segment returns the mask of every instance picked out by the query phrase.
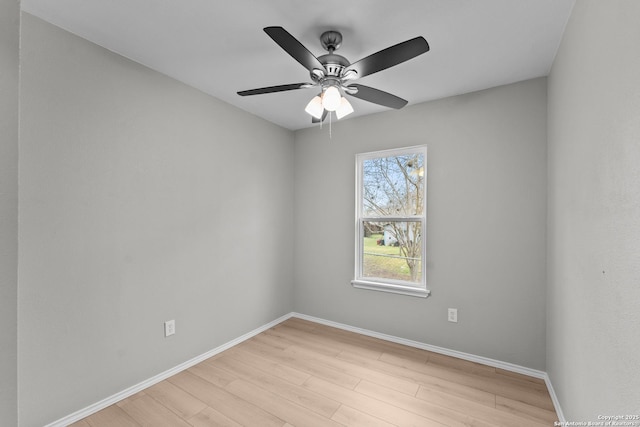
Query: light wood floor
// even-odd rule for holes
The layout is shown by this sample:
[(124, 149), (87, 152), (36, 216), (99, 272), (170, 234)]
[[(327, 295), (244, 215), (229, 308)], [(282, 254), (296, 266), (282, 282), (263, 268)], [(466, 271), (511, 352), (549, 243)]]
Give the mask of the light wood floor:
[(552, 426), (557, 418), (544, 381), (490, 367), (356, 334), (295, 318), (292, 318), (224, 352), (76, 423), (73, 427), (124, 426), (187, 426), (288, 426), (310, 427), (315, 426), (479, 426), (484, 427), (507, 426)]

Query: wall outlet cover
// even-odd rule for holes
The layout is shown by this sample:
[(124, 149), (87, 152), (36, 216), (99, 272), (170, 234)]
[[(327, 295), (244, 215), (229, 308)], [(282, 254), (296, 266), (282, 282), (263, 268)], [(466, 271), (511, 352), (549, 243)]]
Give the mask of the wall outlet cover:
[(175, 320), (171, 320), (164, 322), (164, 325), (165, 337), (171, 336), (171, 335), (175, 334)]

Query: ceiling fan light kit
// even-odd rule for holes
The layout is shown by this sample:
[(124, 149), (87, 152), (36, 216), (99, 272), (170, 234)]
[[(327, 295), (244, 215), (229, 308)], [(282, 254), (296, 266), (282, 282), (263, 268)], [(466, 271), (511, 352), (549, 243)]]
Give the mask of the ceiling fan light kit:
[(322, 122), (331, 112), (335, 112), (338, 120), (355, 111), (345, 95), (347, 95), (380, 105), (396, 109), (404, 107), (408, 101), (386, 92), (363, 85), (350, 83), (355, 80), (399, 64), (429, 51), (429, 45), (423, 37), (417, 37), (395, 45), (368, 56), (354, 63), (350, 63), (345, 57), (334, 53), (342, 44), (342, 34), (336, 31), (325, 31), (320, 38), (321, 45), (329, 53), (316, 57), (294, 37), (283, 28), (275, 26), (263, 28), (265, 32), (283, 49), (309, 71), (312, 83), (296, 83), (239, 91), (237, 95), (244, 96), (310, 88), (321, 88), (320, 94), (312, 98), (305, 108), (306, 112), (311, 115), (313, 123)]
[(317, 119), (321, 119), (323, 112), (324, 108), (322, 104), (321, 96), (317, 95), (308, 103), (305, 109), (306, 112)]
[(342, 97), (337, 87), (333, 85), (329, 85), (323, 92), (322, 101), (322, 106), (327, 110), (331, 112), (335, 111), (340, 105)]
[(340, 106), (335, 110), (337, 119), (340, 119), (354, 112), (354, 110), (348, 99), (342, 96)]

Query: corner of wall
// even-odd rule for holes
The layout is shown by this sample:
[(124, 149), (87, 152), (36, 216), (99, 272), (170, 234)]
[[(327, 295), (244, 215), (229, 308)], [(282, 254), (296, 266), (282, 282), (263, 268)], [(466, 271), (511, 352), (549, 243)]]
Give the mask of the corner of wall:
[(19, 2), (14, 0), (0, 2), (0, 79), (0, 156), (0, 324), (4, 326), (0, 331), (0, 404), (0, 420), (7, 425), (17, 425), (17, 316), (18, 280), (17, 276), (18, 248), (18, 163), (19, 137), (19, 53), (20, 19)]

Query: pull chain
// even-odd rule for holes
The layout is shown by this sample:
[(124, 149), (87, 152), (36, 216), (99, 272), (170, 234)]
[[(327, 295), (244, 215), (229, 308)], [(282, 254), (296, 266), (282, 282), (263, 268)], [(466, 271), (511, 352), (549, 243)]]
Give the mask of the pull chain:
[(330, 135), (330, 140), (332, 137), (332, 113), (330, 110), (329, 115), (329, 123), (330, 127), (329, 131)]

